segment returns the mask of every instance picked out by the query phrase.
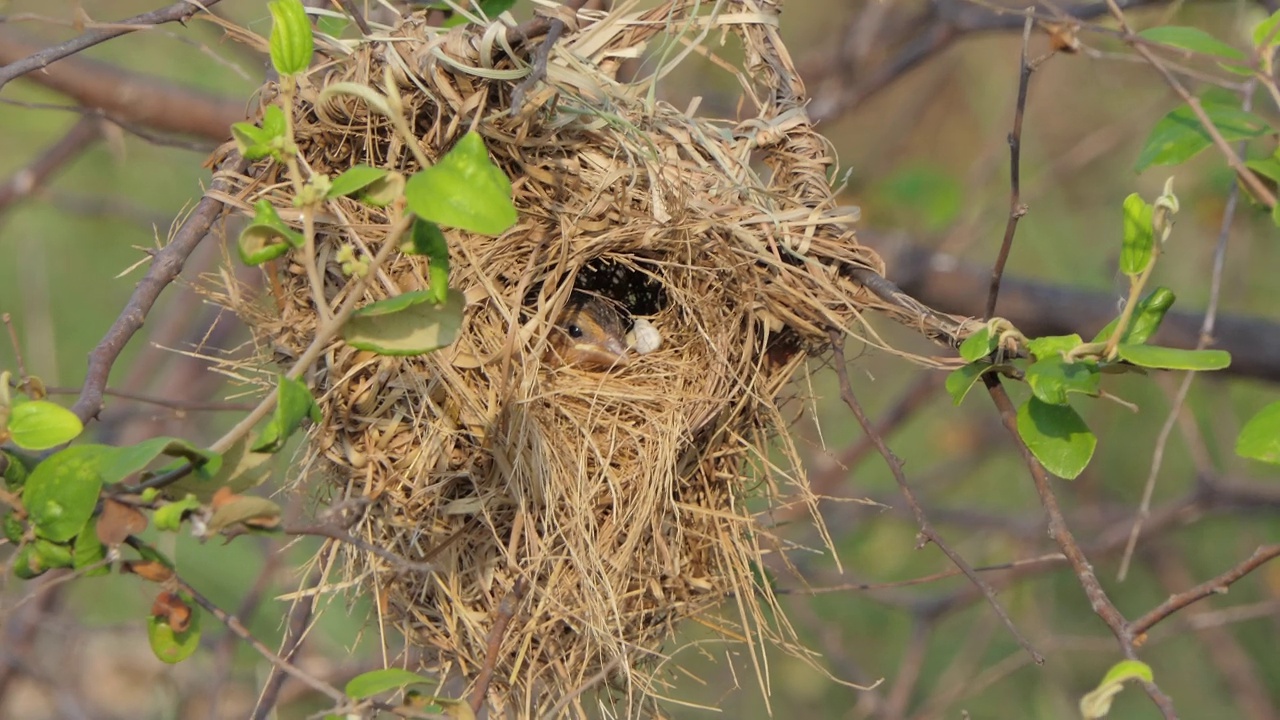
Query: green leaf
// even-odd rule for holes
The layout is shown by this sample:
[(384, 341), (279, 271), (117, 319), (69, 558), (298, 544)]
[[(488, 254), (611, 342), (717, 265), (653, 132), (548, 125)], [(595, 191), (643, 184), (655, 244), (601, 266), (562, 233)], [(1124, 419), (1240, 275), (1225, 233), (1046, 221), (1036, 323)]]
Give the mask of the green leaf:
[(300, 426), (303, 419), (309, 418), (315, 423), (322, 421), (322, 412), (306, 385), (300, 381), (280, 375), (277, 390), (277, 401), (272, 419), (267, 425), (251, 450), (255, 452), (270, 453), (278, 452), (289, 438)]
[(1069, 352), (1084, 343), (1078, 334), (1072, 334), (1064, 336), (1048, 336), (1032, 339), (1027, 342), (1028, 352), (1034, 357), (1041, 360), (1052, 357), (1058, 357), (1063, 353)]
[(1266, 406), (1248, 421), (1241, 431), (1236, 444), (1236, 453), (1243, 457), (1280, 465), (1280, 402), (1275, 402)]
[(1047, 470), (1065, 479), (1075, 479), (1087, 465), (1096, 447), (1097, 439), (1088, 429), (1084, 421), (1074, 409), (1068, 405), (1047, 404), (1034, 397), (1018, 409), (1017, 424), (1020, 437), (1035, 456)]
[(1150, 41), (1170, 46), (1193, 53), (1207, 55), (1230, 60), (1245, 60), (1245, 54), (1238, 49), (1197, 28), (1181, 26), (1163, 26), (1148, 29), (1138, 33), (1138, 36)]
[(986, 357), (996, 349), (998, 338), (990, 333), (990, 326), (984, 326), (972, 334), (962, 342), (959, 348), (960, 357), (966, 361), (971, 363)]
[(104, 563), (107, 555), (106, 548), (97, 535), (96, 526), (96, 519), (91, 517), (84, 527), (75, 538), (72, 554), (72, 567), (77, 570), (84, 571), (84, 576), (102, 576), (110, 573), (110, 567)]
[(1253, 45), (1262, 53), (1280, 43), (1280, 33), (1276, 29), (1280, 22), (1280, 9), (1254, 27), (1252, 35)]
[(77, 535), (93, 513), (102, 484), (99, 470), (101, 459), (112, 448), (102, 445), (82, 445), (68, 448), (52, 455), (35, 467), (23, 490), (23, 502), (38, 536), (57, 542), (67, 542)]
[(115, 484), (134, 474), (143, 470), (160, 455), (182, 458), (195, 465), (203, 465), (217, 455), (200, 449), (182, 439), (169, 437), (157, 437), (129, 446), (112, 448), (104, 454), (100, 467), (100, 474), (105, 484)]
[(273, 0), (267, 3), (273, 22), (269, 40), (270, 56), (273, 66), (282, 77), (304, 72), (310, 64), (314, 49), (311, 24), (306, 15), (305, 9), (300, 0)]
[(450, 266), (447, 240), (437, 224), (416, 217), (411, 236), (411, 254), (425, 255), (429, 261), (428, 271), (429, 289), (433, 302), (440, 303), (447, 301), (448, 281)]
[(282, 220), (270, 202), (264, 199), (255, 203), (255, 219), (241, 232), (237, 242), (240, 258), (246, 265), (255, 266), (284, 255), (291, 247), (298, 248), (305, 244), (304, 236), (291, 228)]
[(355, 313), (342, 328), (342, 338), (351, 346), (385, 355), (415, 355), (433, 351), (451, 344), (457, 337), (462, 325), (465, 297), (457, 290), (449, 290), (444, 304), (435, 304), (431, 291), (414, 291), (368, 305)]
[(71, 545), (60, 542), (55, 542), (38, 538), (33, 543), (36, 560), (39, 566), (45, 570), (58, 568), (71, 567), (74, 561)]
[(326, 195), (327, 198), (332, 198), (350, 195), (355, 193), (382, 179), (388, 174), (388, 169), (376, 168), (366, 165), (358, 164), (347, 170), (332, 180), (331, 185)]
[(77, 416), (69, 410), (52, 402), (37, 400), (20, 403), (12, 407), (8, 427), (12, 441), (20, 448), (36, 451), (49, 449), (71, 441), (83, 431), (83, 425)]
[(1048, 357), (1032, 364), (1026, 371), (1026, 380), (1036, 398), (1053, 405), (1066, 405), (1068, 393), (1081, 393), (1096, 397), (1100, 391), (1100, 374), (1096, 363), (1085, 361), (1068, 363), (1060, 357)]
[(352, 699), (359, 700), (371, 697), (388, 691), (401, 689), (411, 685), (420, 684), (433, 684), (434, 681), (419, 674), (398, 668), (387, 668), (363, 673), (351, 679), (347, 684), (344, 690), (345, 694)]
[(1245, 164), (1250, 169), (1256, 173), (1276, 183), (1280, 183), (1280, 159), (1273, 155), (1267, 157), (1248, 160)]
[(153, 515), (154, 524), (157, 529), (163, 531), (176, 531), (180, 529), (182, 520), (185, 515), (200, 508), (202, 502), (195, 494), (189, 494), (183, 499), (167, 503), (156, 509)]
[[(1183, 106), (1174, 110), (1156, 123), (1139, 155), (1134, 171), (1140, 172), (1154, 165), (1175, 165), (1184, 162), (1212, 144), (1212, 139), (1189, 106)], [(1269, 132), (1269, 127), (1263, 118), (1235, 107), (1206, 102), (1201, 107), (1227, 142), (1257, 137)]]
[(3, 466), (3, 481), (9, 490), (17, 492), (23, 488), (29, 475), (29, 469), (22, 459), (11, 453), (0, 450), (0, 466)]
[(1080, 712), (1084, 720), (1096, 720), (1104, 717), (1109, 713), (1113, 698), (1123, 689), (1123, 683), (1129, 680), (1142, 680), (1154, 682), (1151, 668), (1144, 663), (1134, 660), (1124, 660), (1113, 666), (1096, 689), (1082, 697), (1079, 704)]
[(945, 388), (956, 406), (960, 405), (966, 395), (983, 374), (984, 374), (997, 368), (993, 364), (982, 362), (972, 362), (949, 373), (945, 381)]
[[(175, 664), (189, 658), (198, 648), (201, 635), (200, 628), (200, 609), (191, 604), (190, 624), (182, 633), (176, 632), (160, 617), (148, 616), (148, 638), (154, 654), (161, 661), (170, 664)], [(184, 598), (190, 604), (191, 600)]]
[(236, 142), (238, 150), (245, 159), (253, 161), (272, 155), (278, 160), (282, 159), (281, 151), (284, 146), (287, 127), (282, 109), (275, 105), (270, 105), (265, 108), (261, 127), (249, 122), (233, 123), (231, 127), (233, 138)]
[(512, 201), (512, 189), (510, 181), (490, 159), (479, 134), (469, 131), (436, 165), (416, 172), (407, 182), (405, 194), (409, 208), (421, 218), (447, 226), (491, 236), (499, 235), (516, 223), (518, 216)]
[[(1139, 302), (1139, 306), (1131, 316), (1129, 326), (1120, 339), (1121, 343), (1140, 344), (1144, 343), (1157, 332), (1167, 311), (1171, 308), (1176, 299), (1175, 294), (1167, 288), (1161, 286), (1156, 288)], [(1120, 318), (1116, 317), (1095, 336), (1092, 342), (1099, 343), (1107, 341), (1115, 330)]]
[(1154, 239), (1154, 231), (1152, 221), (1154, 210), (1152, 205), (1144, 201), (1136, 192), (1124, 199), (1123, 208), (1124, 217), (1122, 249), (1120, 257), (1120, 271), (1133, 278), (1144, 272), (1153, 259)]
[(202, 501), (208, 502), (220, 488), (225, 487), (234, 492), (239, 493), (262, 484), (268, 479), (273, 468), (273, 454), (250, 451), (249, 438), (241, 438), (222, 454), (219, 464), (211, 463), (197, 468), (189, 475), (164, 488), (164, 496), (171, 499), (180, 498), (191, 492)]
[(1139, 367), (1172, 370), (1208, 371), (1224, 369), (1230, 365), (1231, 358), (1228, 352), (1220, 350), (1189, 350), (1139, 344), (1122, 343), (1117, 348), (1119, 358)]

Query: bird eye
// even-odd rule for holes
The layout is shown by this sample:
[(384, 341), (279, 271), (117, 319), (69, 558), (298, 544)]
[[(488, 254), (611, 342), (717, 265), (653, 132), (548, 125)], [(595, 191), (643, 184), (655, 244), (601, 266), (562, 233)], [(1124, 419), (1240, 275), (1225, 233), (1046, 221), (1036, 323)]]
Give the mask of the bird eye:
[(580, 326), (576, 324), (570, 324), (567, 328), (568, 333), (572, 339), (578, 339), (583, 336), (583, 332)]

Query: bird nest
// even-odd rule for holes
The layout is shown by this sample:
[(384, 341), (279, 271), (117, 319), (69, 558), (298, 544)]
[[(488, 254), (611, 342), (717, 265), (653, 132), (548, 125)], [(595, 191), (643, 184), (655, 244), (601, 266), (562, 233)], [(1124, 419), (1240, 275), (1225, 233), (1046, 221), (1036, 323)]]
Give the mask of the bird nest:
[[(423, 153), (434, 163), (469, 129), (480, 133), (492, 159), (512, 179), (519, 222), (498, 238), (447, 230), (452, 285), (467, 298), (458, 341), (434, 353), (411, 357), (380, 356), (333, 341), (308, 377), (324, 413), (299, 466), (328, 484), (324, 498), (368, 501), (350, 533), (407, 561), (344, 545), (346, 578), (376, 598), (385, 626), (400, 628), (430, 669), (488, 685), (490, 705), (529, 717), (598, 683), (636, 707), (661, 694), (673, 630), (691, 617), (758, 651), (767, 641), (795, 646), (761, 569), (779, 548), (768, 519), (770, 510), (799, 503), (822, 529), (778, 403), (787, 383), (806, 358), (829, 347), (831, 329), (851, 329), (867, 309), (903, 314), (850, 277), (883, 268), (877, 255), (857, 243), (851, 228), (858, 212), (832, 200), (833, 152), (806, 120), (802, 87), (776, 34), (776, 9), (771, 3), (673, 0), (656, 9), (556, 15), (567, 27), (555, 42), (544, 42), (547, 17), (515, 28), (500, 23), (443, 30), (426, 26), (420, 14), (356, 45), (319, 39), (324, 61), (302, 80), (295, 108), (297, 142), (308, 172), (336, 175), (358, 163), (410, 172), (418, 167), (385, 118), (350, 96), (318, 99), (323, 87), (342, 80), (378, 87), (391, 76)], [(277, 272), (275, 294), (254, 299), (237, 290), (222, 295), (277, 357), (298, 355), (313, 339), (319, 322), (305, 263), (319, 265), (325, 300), (336, 308), (354, 287), (337, 258), (343, 245), (372, 256), (386, 239), (395, 214), (342, 198), (317, 223), (315, 257), (294, 256)], [(661, 335), (661, 348), (606, 371), (554, 362), (555, 318), (583, 291), (612, 300), (629, 326), (643, 317)], [(652, 84), (692, 51), (706, 55), (741, 82), (743, 121), (702, 118), (652, 98)], [(295, 198), (281, 166), (262, 161), (235, 175), (224, 200), (245, 212), (263, 197), (283, 211)], [(362, 304), (426, 286), (426, 259), (394, 252), (363, 289)], [(741, 68), (714, 56), (703, 39), (736, 34), (746, 58)], [(619, 81), (619, 65), (637, 57), (657, 66), (637, 81)], [(548, 52), (545, 79), (516, 91), (538, 52)]]

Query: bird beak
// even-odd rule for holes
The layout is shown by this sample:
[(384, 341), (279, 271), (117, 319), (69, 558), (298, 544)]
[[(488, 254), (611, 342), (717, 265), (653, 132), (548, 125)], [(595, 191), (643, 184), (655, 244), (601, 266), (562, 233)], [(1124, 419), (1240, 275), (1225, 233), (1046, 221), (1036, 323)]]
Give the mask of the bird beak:
[(579, 364), (594, 366), (606, 369), (619, 368), (627, 365), (629, 361), (627, 349), (623, 343), (616, 338), (609, 338), (604, 344), (587, 344), (575, 345), (573, 349), (576, 360)]

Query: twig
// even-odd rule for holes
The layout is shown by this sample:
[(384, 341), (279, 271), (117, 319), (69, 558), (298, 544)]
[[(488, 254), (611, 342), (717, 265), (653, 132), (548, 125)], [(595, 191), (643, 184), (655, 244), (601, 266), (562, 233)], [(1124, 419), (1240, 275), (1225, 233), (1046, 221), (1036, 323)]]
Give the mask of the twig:
[(217, 4), (221, 0), (203, 0), (198, 4), (193, 0), (184, 0), (170, 6), (126, 19), (102, 29), (90, 31), (70, 40), (37, 52), (21, 60), (0, 67), (0, 88), (15, 78), (44, 67), (60, 59), (119, 36), (158, 25), (176, 21), (183, 24), (197, 13)]
[[(317, 593), (304, 592), (299, 594), (289, 614), (285, 636), (281, 644), (280, 657), (287, 661), (291, 661), (302, 645), (311, 621)], [(273, 667), (261, 691), (254, 711), (251, 716), (252, 720), (263, 720), (272, 714), (286, 675), (285, 668)], [(316, 557), (316, 568), (305, 583), (305, 588), (318, 588), (324, 580), (328, 558), (338, 543), (326, 543)]]
[(1172, 614), (1206, 597), (1226, 592), (1228, 587), (1262, 565), (1280, 555), (1280, 544), (1259, 546), (1250, 557), (1214, 578), (1173, 596), (1135, 620), (1130, 625), (1130, 631), (1135, 637), (1141, 635)]
[[(238, 412), (251, 410), (256, 404), (245, 402), (194, 401), (180, 400), (132, 392), (104, 388), (102, 392), (104, 396), (113, 397), (166, 408), (181, 412)], [(82, 389), (63, 387), (47, 387), (47, 392), (51, 395), (79, 394)]]
[[(517, 115), (523, 104), (525, 95), (540, 81), (546, 77), (548, 61), (551, 49), (566, 29), (566, 22), (558, 17), (550, 20), (545, 38), (535, 51), (531, 67), (531, 72), (515, 89), (512, 94), (510, 112), (512, 116)], [(586, 0), (570, 0), (562, 5), (562, 12), (574, 15), (586, 4)]]
[[(1149, 513), (1158, 474), (1163, 462), (1165, 447), (1188, 395), (1195, 372), (1186, 372), (1176, 392), (1168, 414), (1159, 432), (1154, 446), (1151, 466), (1144, 487), (1142, 499), (1117, 574), (1118, 581), (1124, 581), (1145, 520)], [(1215, 247), (1209, 300), (1196, 345), (1197, 350), (1205, 348), (1211, 341), (1217, 314), (1228, 239), (1239, 197), (1239, 179), (1233, 176), (1230, 186), (1217, 241)], [(1244, 106), (1248, 111), (1251, 95), (1245, 95)], [(1244, 152), (1246, 143), (1240, 143), (1240, 151)]]
[(1010, 149), (1010, 194), (1009, 213), (1002, 243), (992, 271), (984, 319), (991, 319), (995, 314), (1001, 280), (1011, 249), (1019, 219), (1025, 215), (1028, 209), (1020, 200), (1020, 154), (1022, 130), (1030, 78), (1036, 67), (1028, 58), (1028, 53), (1033, 20), (1029, 15), (1024, 22), (1020, 61), (1019, 84), (1013, 126), (1008, 138)]
[[(1042, 504), (1048, 516), (1048, 532), (1066, 558), (1084, 591), (1092, 609), (1104, 622), (1116, 638), (1126, 659), (1137, 659), (1132, 635), (1124, 617), (1111, 601), (1102, 587), (1088, 559), (1084, 554), (1067, 524), (1053, 492), (1047, 472), (1022, 440), (1017, 429), (1016, 410), (999, 379), (993, 372), (983, 376), (983, 380), (1004, 424), (1028, 467)], [(1144, 684), (1144, 688), (1167, 720), (1177, 718), (1170, 698), (1152, 684)]]
[(478, 676), (469, 701), (471, 709), (474, 713), (479, 713), (487, 694), (501, 649), (502, 642), (506, 634), (506, 628), (516, 613), (520, 601), (526, 591), (526, 582), (523, 577), (516, 581), (514, 588), (500, 602), (495, 619), (487, 638), (485, 661)]
[[(112, 366), (130, 339), (141, 327), (159, 295), (181, 272), (187, 258), (205, 236), (223, 208), (223, 203), (206, 193), (171, 241), (156, 254), (146, 275), (138, 284), (128, 302), (107, 333), (90, 354), (85, 382), (78, 399), (71, 409), (85, 424), (101, 411), (104, 392)], [(227, 191), (231, 184), (226, 175), (240, 173), (248, 163), (234, 152), (219, 168), (222, 176), (215, 175), (211, 191)]]
[(1033, 658), (1038, 665), (1044, 662), (1043, 658), (1018, 631), (1005, 610), (996, 599), (994, 592), (963, 558), (952, 550), (932, 527), (908, 483), (900, 460), (888, 447), (875, 430), (852, 391), (843, 350), (843, 335), (833, 329), (831, 336), (835, 368), (837, 373), (841, 398), (849, 408), (866, 434), (870, 437), (889, 467), (918, 524), (921, 540), (918, 547), (932, 541), (966, 576), (973, 584), (980, 588), (998, 616), (1015, 639)]
[(1257, 200), (1268, 208), (1274, 208), (1277, 202), (1275, 194), (1261, 182), (1257, 175), (1248, 168), (1206, 113), (1199, 99), (1190, 93), (1182, 83), (1150, 49), (1143, 44), (1134, 41), (1134, 34), (1128, 24), (1123, 12), (1116, 4), (1116, 0), (1106, 0), (1112, 14), (1116, 18), (1124, 32), (1124, 40), (1159, 73), (1168, 85), (1189, 107), (1237, 176)]

